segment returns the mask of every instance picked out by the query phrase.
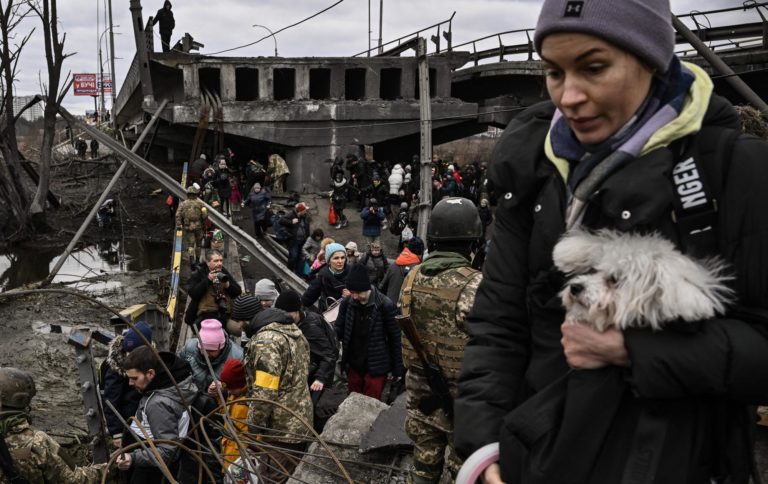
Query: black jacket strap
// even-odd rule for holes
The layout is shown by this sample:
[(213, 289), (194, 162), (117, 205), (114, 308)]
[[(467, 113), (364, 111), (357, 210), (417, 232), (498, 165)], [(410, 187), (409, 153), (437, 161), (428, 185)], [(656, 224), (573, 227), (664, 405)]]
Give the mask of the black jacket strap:
[(644, 408), (640, 415), (632, 441), (629, 456), (625, 466), (621, 484), (654, 484), (657, 470), (665, 439), (668, 426), (667, 417), (655, 415), (652, 409)]
[(688, 147), (685, 141), (673, 144), (670, 148), (680, 152), (679, 160), (673, 168), (672, 179), (674, 187), (673, 206), (673, 217), (677, 225), (679, 238), (682, 250), (686, 253), (698, 257), (710, 256), (718, 253), (718, 201), (725, 183), (732, 156), (733, 146), (740, 133), (738, 129), (720, 128), (716, 131), (703, 136), (697, 136), (694, 146)]

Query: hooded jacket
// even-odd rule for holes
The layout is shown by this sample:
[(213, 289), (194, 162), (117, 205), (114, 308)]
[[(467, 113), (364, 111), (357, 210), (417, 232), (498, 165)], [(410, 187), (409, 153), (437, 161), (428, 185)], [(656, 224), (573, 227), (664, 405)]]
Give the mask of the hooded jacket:
[[(191, 338), (185, 344), (181, 351), (179, 351), (179, 357), (187, 361), (191, 368), (193, 378), (196, 385), (202, 392), (207, 392), (208, 388), (213, 381), (213, 377), (210, 373), (206, 362), (199, 348), (199, 343), (197, 338)], [(211, 365), (217, 378), (219, 377), (224, 364), (228, 358), (232, 358), (242, 360), (243, 356), (243, 349), (232, 342), (231, 338), (227, 337), (222, 351), (218, 357), (210, 359)]]
[(175, 27), (175, 20), (171, 9), (164, 8), (167, 6), (171, 7), (171, 2), (167, 0), (164, 3), (163, 8), (159, 9), (154, 18), (153, 25), (159, 22), (160, 26), (159, 29), (161, 33), (170, 33)]
[[(130, 385), (122, 365), (126, 355), (122, 350), (124, 335), (117, 335), (110, 343), (108, 347), (108, 356), (102, 364), (101, 372), (103, 376), (102, 386), (103, 398), (109, 401), (118, 411), (121, 417), (127, 421), (136, 411), (142, 395)], [(110, 435), (115, 436), (122, 435), (124, 428), (121, 422), (108, 406), (104, 404), (104, 413)]]
[[(548, 102), (530, 107), (510, 123), (494, 151), (490, 175), (499, 198), (492, 246), (505, 248), (489, 252), (473, 309), (466, 320), (471, 337), (465, 352), (457, 401), (455, 441), (458, 453), (464, 458), (487, 443), (502, 440), (502, 478), (508, 482), (527, 482), (512, 473), (508, 462), (526, 458), (523, 450), (504, 447), (511, 433), (504, 420), (512, 410), (569, 371), (560, 342), (564, 313), (558, 295), (565, 279), (553, 269), (552, 250), (563, 231), (567, 198), (564, 176), (569, 166), (549, 161), (543, 150), (554, 107)], [(708, 482), (712, 476), (729, 476), (729, 482), (746, 483), (751, 465), (750, 429), (754, 421), (745, 404), (768, 399), (768, 342), (761, 326), (744, 320), (717, 318), (686, 326), (687, 331), (626, 329), (623, 336), (632, 365), (626, 369), (583, 370), (577, 374), (613, 380), (610, 389), (622, 388), (618, 405), (609, 415), (601, 405), (603, 394), (596, 387), (580, 407), (568, 408), (584, 422), (583, 428), (560, 428), (563, 440), (572, 442), (570, 459), (562, 464), (588, 466), (588, 477), (571, 482), (619, 483), (640, 414), (651, 410), (666, 422), (667, 429), (660, 446), (656, 484)], [(743, 137), (735, 143), (729, 172), (719, 202), (719, 254), (727, 260), (736, 274), (734, 285), (741, 305), (766, 309), (768, 299), (768, 222), (763, 209), (768, 206), (768, 146), (761, 140)], [(671, 216), (674, 185), (671, 171), (679, 157), (665, 145), (642, 154), (605, 180), (589, 204), (582, 224), (591, 229), (612, 228), (624, 231), (658, 232), (678, 245), (680, 240)], [(732, 105), (714, 94), (710, 100), (693, 99), (686, 109), (706, 109), (701, 130), (693, 136), (694, 147), (699, 139), (739, 126)], [(594, 441), (601, 445), (585, 464), (577, 461), (585, 455), (584, 443)]]
[[(246, 328), (246, 334), (249, 338), (245, 367), (249, 384), (249, 398), (259, 398), (280, 403), (295, 412), (311, 425), (312, 419), (312, 404), (307, 383), (310, 360), (309, 346), (301, 331), (293, 322), (293, 318), (287, 312), (274, 308), (267, 308), (257, 314)], [(294, 443), (302, 440), (304, 435), (310, 434), (310, 430), (289, 412), (268, 402), (252, 401), (249, 405), (247, 421), (252, 433), (259, 433), (268, 439), (288, 443)]]
[[(190, 420), (190, 415), (184, 403), (191, 405), (198, 391), (191, 375), (191, 370), (188, 363), (174, 354), (166, 352), (160, 352), (161, 358), (170, 371), (178, 385), (178, 390), (162, 367), (157, 369), (155, 377), (143, 393), (136, 413), (136, 417), (150, 434), (150, 438), (174, 440), (185, 437), (189, 428)], [(132, 461), (134, 466), (143, 467), (155, 467), (153, 459), (147, 451), (139, 448), (131, 452)], [(155, 444), (165, 463), (169, 465), (176, 461), (179, 456), (178, 447), (166, 444)], [(137, 438), (144, 439), (143, 433), (134, 421), (130, 428)]]

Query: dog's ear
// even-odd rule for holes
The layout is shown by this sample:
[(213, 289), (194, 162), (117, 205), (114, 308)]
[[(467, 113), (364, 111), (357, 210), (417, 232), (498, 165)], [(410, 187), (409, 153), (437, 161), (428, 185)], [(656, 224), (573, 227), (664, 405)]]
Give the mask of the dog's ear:
[(714, 260), (703, 262), (696, 261), (683, 254), (677, 252), (669, 255), (657, 265), (658, 271), (658, 282), (661, 292), (661, 306), (663, 311), (668, 311), (672, 316), (680, 318), (686, 321), (695, 321), (711, 318), (719, 314), (723, 314), (727, 305), (733, 298), (733, 291), (725, 283), (732, 277), (725, 275), (725, 264)]
[(556, 245), (553, 250), (553, 259), (554, 263), (559, 270), (567, 274), (574, 273), (583, 273), (594, 267), (596, 263), (602, 256), (602, 247), (603, 239), (597, 235), (581, 230), (573, 230), (566, 233)]

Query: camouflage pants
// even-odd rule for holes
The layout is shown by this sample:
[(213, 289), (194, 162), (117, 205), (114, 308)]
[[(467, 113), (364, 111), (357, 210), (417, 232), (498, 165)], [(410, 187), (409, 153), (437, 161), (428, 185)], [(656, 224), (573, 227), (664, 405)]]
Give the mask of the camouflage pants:
[[(406, 432), (414, 444), (413, 463), (409, 473), (408, 482), (414, 484), (438, 483), (443, 472), (443, 468), (445, 463), (454, 479), (462, 464), (453, 447), (453, 425), (441, 409), (437, 409), (430, 415), (423, 414), (418, 408), (418, 404), (421, 398), (431, 394), (426, 378), (419, 374), (417, 369), (411, 367), (406, 376), (407, 402)], [(452, 393), (455, 393), (455, 385), (451, 384)], [(446, 458), (446, 448), (448, 453)]]
[(197, 262), (200, 258), (201, 248), (200, 246), (202, 237), (202, 228), (193, 230), (185, 229), (184, 232), (184, 243), (187, 249), (187, 252), (190, 257), (194, 257)]

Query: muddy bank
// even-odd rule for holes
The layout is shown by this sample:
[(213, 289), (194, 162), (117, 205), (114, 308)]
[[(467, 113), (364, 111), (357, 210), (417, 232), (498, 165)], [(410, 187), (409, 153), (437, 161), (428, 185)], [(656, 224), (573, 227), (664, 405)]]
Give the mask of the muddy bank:
[[(82, 299), (67, 295), (48, 293), (0, 299), (0, 366), (14, 366), (32, 372), (36, 382), (37, 394), (32, 403), (33, 425), (50, 433), (66, 447), (73, 447), (80, 456), (88, 439), (73, 347), (67, 343), (69, 329), (76, 326), (112, 330), (109, 321), (111, 313)], [(118, 204), (118, 213), (109, 227), (99, 228), (95, 220), (90, 224), (77, 248), (87, 255), (90, 247), (94, 248), (92, 258), (79, 257), (73, 265), (79, 268), (60, 271), (64, 282), (50, 286), (81, 291), (118, 310), (139, 303), (166, 304), (169, 281), (170, 250), (164, 249), (151, 256), (158, 260), (146, 262), (143, 257), (125, 258), (126, 251), (147, 252), (152, 243), (171, 244), (173, 223), (165, 203), (166, 196), (154, 182), (130, 166), (110, 195)], [(58, 159), (52, 171), (51, 190), (61, 202), (61, 208), (49, 210), (46, 217), (49, 229), (14, 247), (0, 247), (5, 262), (0, 289), (13, 280), (8, 288), (45, 278), (54, 259), (69, 242), (119, 166), (117, 159), (106, 157), (93, 164), (73, 159)], [(94, 342), (94, 354), (97, 358), (106, 356), (106, 347)], [(167, 170), (174, 176), (181, 176), (179, 168)], [(121, 250), (105, 249), (117, 244)], [(163, 269), (146, 270), (146, 267), (164, 267)], [(75, 277), (67, 277), (67, 272), (76, 272)]]
[[(34, 295), (0, 299), (0, 331), (3, 335), (0, 344), (0, 366), (14, 366), (31, 372), (35, 378), (37, 394), (32, 403), (33, 425), (50, 433), (62, 444), (69, 447), (88, 440), (75, 360), (75, 349), (67, 343), (69, 329), (73, 327), (83, 327), (111, 330), (109, 320), (111, 313), (82, 299), (70, 295), (42, 293)], [(97, 288), (107, 278), (118, 286), (104, 291), (87, 292), (87, 294), (118, 310), (140, 302), (165, 303), (162, 299), (167, 290), (168, 272), (157, 270), (138, 273), (113, 274), (88, 278), (84, 281)], [(106, 347), (94, 342), (94, 356), (101, 357), (106, 356)], [(70, 288), (66, 285), (56, 284), (50, 288)]]

